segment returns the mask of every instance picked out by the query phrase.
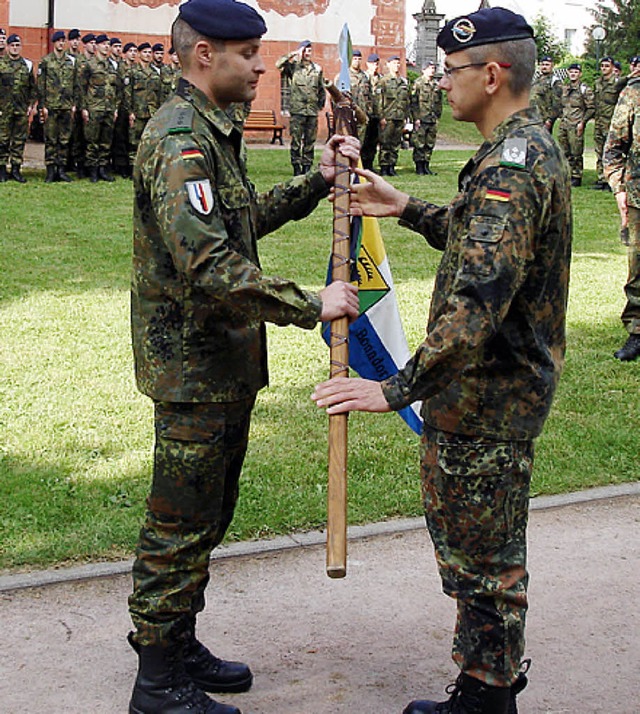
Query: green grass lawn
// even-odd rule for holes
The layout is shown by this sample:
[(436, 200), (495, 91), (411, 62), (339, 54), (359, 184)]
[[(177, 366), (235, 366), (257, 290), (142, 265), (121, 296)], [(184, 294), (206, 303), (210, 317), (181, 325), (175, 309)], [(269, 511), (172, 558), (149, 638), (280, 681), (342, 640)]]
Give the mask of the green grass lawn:
[[(0, 569), (11, 570), (130, 556), (144, 510), (151, 466), (152, 412), (150, 401), (138, 394), (134, 386), (128, 320), (131, 226), (131, 183), (120, 180), (114, 184), (42, 184), (42, 172), (25, 171), (30, 183), (0, 185), (1, 266), (0, 286)], [(544, 435), (538, 441), (533, 493), (555, 493), (637, 479), (638, 364), (619, 364), (611, 355), (625, 338), (620, 322), (627, 257), (618, 240), (618, 215), (612, 195), (583, 188), (575, 190), (575, 231), (566, 370)], [(323, 527), (325, 519), (327, 452), (327, 418), (309, 399), (314, 385), (328, 375), (328, 355), (317, 331), (269, 327), (271, 386), (260, 394), (255, 412), (239, 507), (229, 538), (245, 539)], [(352, 415), (349, 424), (349, 519), (352, 524), (420, 514), (417, 439), (396, 415)], [(440, 257), (419, 237), (387, 219), (381, 221), (410, 346), (422, 340), (434, 274)], [(319, 289), (323, 284), (331, 237), (331, 208), (326, 202), (309, 218), (261, 241), (264, 270), (294, 278), (306, 288)], [(396, 183), (405, 190), (437, 202), (448, 202), (455, 192), (457, 174), (470, 152), (436, 151), (432, 165), (439, 175), (419, 178), (413, 173), (409, 151), (402, 151)], [(249, 169), (260, 189), (290, 176), (287, 150), (251, 149)], [(594, 181), (593, 157), (589, 157), (585, 184)]]

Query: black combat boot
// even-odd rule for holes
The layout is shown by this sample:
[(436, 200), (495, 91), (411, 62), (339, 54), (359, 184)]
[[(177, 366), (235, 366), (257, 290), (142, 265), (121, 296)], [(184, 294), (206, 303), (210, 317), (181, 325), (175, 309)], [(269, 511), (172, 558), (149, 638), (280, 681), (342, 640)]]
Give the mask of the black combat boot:
[(108, 182), (113, 182), (116, 180), (108, 172), (105, 166), (100, 166), (98, 169), (98, 178), (103, 181)]
[(425, 162), (425, 172), (424, 170), (425, 175), (437, 175), (437, 173), (431, 170), (429, 166), (429, 162)]
[(640, 334), (630, 334), (623, 347), (614, 352), (614, 356), (621, 361), (635, 361), (640, 355)]
[(419, 175), (425, 175), (425, 162), (421, 161), (417, 161), (415, 164), (416, 169), (415, 170), (416, 174)]
[(187, 673), (197, 687), (207, 692), (226, 693), (235, 693), (248, 691), (252, 685), (253, 676), (249, 667), (243, 663), (223, 660), (216, 657), (195, 637), (195, 621), (192, 621), (188, 630), (186, 643), (184, 649), (184, 665)]
[(403, 714), (510, 714), (512, 688), (503, 688), (490, 686), (461, 672), (455, 684), (447, 688), (447, 692), (451, 694), (449, 700), (442, 702), (423, 700), (417, 700), (412, 702), (404, 709)]
[(397, 176), (395, 165), (390, 165), (388, 168), (388, 175), (391, 176)]
[(88, 168), (87, 174), (91, 183), (97, 183), (98, 181), (98, 168), (94, 166), (92, 166)]
[(241, 714), (239, 709), (214, 701), (196, 687), (186, 673), (182, 655), (185, 642), (179, 641), (165, 647), (155, 646), (141, 646), (136, 643), (130, 633), (128, 637), (129, 642), (139, 655), (139, 667), (129, 706), (129, 714)]
[(65, 167), (58, 167), (57, 170), (57, 180), (62, 182), (66, 182), (67, 183), (72, 182), (72, 180), (67, 174), (64, 168)]
[(82, 163), (78, 162), (75, 169), (76, 176), (78, 179), (82, 179), (86, 177), (86, 173), (84, 165)]
[(45, 183), (52, 183), (56, 181), (56, 166), (49, 164), (46, 167), (46, 175), (44, 179)]
[(7, 174), (6, 167), (5, 165), (0, 165), (0, 183), (2, 183), (7, 182), (8, 178)]
[(380, 176), (388, 176), (392, 175), (390, 173), (389, 166), (385, 165), (381, 165), (380, 168)]
[(20, 165), (12, 164), (11, 169), (10, 178), (22, 184), (26, 183), (26, 179), (21, 175), (21, 169)]

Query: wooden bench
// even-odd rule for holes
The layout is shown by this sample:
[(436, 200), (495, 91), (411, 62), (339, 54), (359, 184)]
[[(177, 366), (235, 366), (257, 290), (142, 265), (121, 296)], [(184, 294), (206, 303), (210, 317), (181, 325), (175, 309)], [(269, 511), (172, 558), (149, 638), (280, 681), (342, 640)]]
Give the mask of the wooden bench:
[(273, 131), (272, 138), (270, 143), (273, 144), (277, 141), (283, 146), (283, 137), (284, 125), (278, 124), (276, 120), (275, 112), (272, 110), (261, 110), (251, 109), (247, 117), (244, 122), (244, 131)]

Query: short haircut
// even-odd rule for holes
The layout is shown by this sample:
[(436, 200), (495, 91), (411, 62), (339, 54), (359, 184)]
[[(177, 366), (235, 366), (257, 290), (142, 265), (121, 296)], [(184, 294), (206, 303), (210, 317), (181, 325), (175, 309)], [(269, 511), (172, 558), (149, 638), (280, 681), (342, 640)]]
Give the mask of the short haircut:
[(172, 45), (178, 55), (181, 65), (186, 68), (189, 64), (189, 54), (198, 42), (203, 41), (211, 43), (218, 51), (223, 52), (226, 46), (224, 41), (206, 37), (194, 29), (184, 20), (179, 15), (175, 20), (171, 29)]
[(531, 85), (536, 65), (536, 45), (533, 39), (529, 38), (489, 44), (469, 48), (467, 52), (472, 62), (496, 61), (511, 65), (507, 72), (507, 84), (511, 92), (517, 96), (530, 90)]

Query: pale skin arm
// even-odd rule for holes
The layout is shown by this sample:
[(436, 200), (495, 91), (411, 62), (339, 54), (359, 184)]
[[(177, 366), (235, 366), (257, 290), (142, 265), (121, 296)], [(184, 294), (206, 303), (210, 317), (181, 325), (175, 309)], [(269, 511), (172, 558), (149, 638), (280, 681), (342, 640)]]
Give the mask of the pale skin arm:
[(320, 317), (320, 321), (331, 321), (346, 316), (352, 320), (357, 318), (359, 313), (359, 305), (358, 290), (356, 286), (342, 281), (335, 281), (318, 292), (322, 302), (322, 309)]
[(628, 210), (627, 195), (626, 191), (622, 191), (614, 195), (616, 200), (621, 219), (621, 225), (623, 228), (628, 226)]
[[(373, 172), (357, 168), (354, 172), (366, 179), (366, 183), (355, 184), (350, 187), (350, 215), (362, 215), (376, 217), (400, 217), (404, 211), (409, 200), (409, 195), (399, 190), (379, 176)], [(334, 200), (332, 195), (329, 200)]]
[(366, 379), (356, 379), (344, 377), (337, 377), (317, 385), (311, 397), (319, 408), (325, 408), (329, 415), (338, 414), (353, 411), (375, 412), (380, 413), (392, 411), (383, 393), (381, 384), (375, 381)]
[(360, 152), (360, 143), (357, 138), (351, 136), (333, 135), (324, 147), (319, 164), (319, 169), (326, 183), (332, 185), (335, 179), (335, 165), (338, 152), (344, 157), (348, 159), (352, 169), (357, 163)]

